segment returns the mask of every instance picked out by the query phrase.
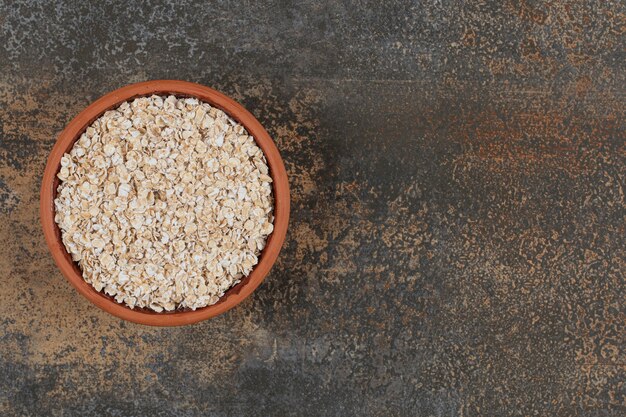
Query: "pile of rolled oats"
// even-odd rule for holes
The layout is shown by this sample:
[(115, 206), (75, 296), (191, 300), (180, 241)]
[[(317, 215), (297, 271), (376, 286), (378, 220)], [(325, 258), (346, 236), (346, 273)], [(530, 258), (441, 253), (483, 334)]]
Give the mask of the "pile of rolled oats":
[(145, 307), (156, 311), (200, 308), (214, 303), (229, 289), (252, 271), (269, 234), (273, 231), (273, 202), (271, 182), (264, 154), (244, 128), (221, 111), (193, 98), (151, 96), (138, 98), (104, 114), (91, 125), (62, 159), (58, 177), (61, 181), (55, 201), (55, 220), (61, 229), (63, 243), (74, 260), (78, 262), (86, 282), (130, 307)]

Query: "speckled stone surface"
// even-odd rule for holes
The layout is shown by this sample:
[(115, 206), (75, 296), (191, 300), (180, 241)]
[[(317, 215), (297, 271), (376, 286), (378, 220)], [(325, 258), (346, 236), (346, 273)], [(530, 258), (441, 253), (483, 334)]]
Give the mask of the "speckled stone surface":
[[(625, 181), (626, 7), (621, 1), (534, 1), (530, 0), (405, 2), (401, 1), (203, 2), (55, 2), (30, 0), (0, 3), (0, 416), (46, 416), (626, 416), (626, 308)], [(239, 100), (266, 126), (284, 156), (292, 191), (292, 220), (283, 253), (265, 283), (239, 307), (218, 318), (189, 327), (161, 329), (122, 322), (90, 305), (62, 278), (47, 251), (38, 220), (38, 190), (47, 155), (65, 124), (94, 99), (127, 83), (160, 78), (182, 79), (209, 85)]]

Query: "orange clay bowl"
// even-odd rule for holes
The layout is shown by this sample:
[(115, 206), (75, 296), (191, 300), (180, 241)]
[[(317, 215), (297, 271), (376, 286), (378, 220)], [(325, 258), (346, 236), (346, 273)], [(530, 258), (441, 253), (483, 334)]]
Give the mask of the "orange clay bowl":
[[(63, 274), (76, 289), (86, 298), (100, 308), (120, 318), (137, 323), (156, 326), (173, 326), (190, 324), (216, 316), (232, 308), (241, 302), (257, 288), (268, 273), (276, 260), (285, 238), (288, 225), (290, 198), (286, 171), (281, 157), (272, 139), (255, 117), (239, 104), (230, 98), (210, 88), (194, 83), (170, 80), (159, 80), (133, 84), (111, 92), (91, 104), (70, 122), (59, 136), (48, 159), (42, 182), (40, 201), (40, 214), (45, 238), (53, 258)], [(274, 228), (259, 258), (259, 262), (250, 274), (225, 293), (216, 304), (192, 311), (188, 310), (158, 313), (147, 309), (131, 309), (125, 305), (117, 303), (112, 297), (97, 291), (89, 284), (83, 280), (80, 268), (71, 258), (62, 243), (60, 230), (54, 220), (55, 215), (54, 202), (59, 181), (56, 175), (60, 168), (61, 156), (70, 150), (75, 142), (91, 123), (108, 110), (118, 107), (121, 103), (143, 96), (149, 96), (154, 94), (171, 94), (182, 97), (194, 97), (222, 110), (232, 118), (244, 126), (265, 154), (273, 181), (274, 209)]]

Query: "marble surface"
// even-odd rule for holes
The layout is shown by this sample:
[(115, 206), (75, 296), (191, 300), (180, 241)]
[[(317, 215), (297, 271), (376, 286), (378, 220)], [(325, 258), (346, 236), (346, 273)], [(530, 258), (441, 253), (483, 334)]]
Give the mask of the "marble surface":
[[(624, 51), (626, 8), (620, 1), (358, 1), (219, 1), (86, 2), (26, 0), (0, 3), (0, 415), (30, 416), (595, 416), (626, 416), (625, 149), (626, 58)], [(72, 288), (57, 270), (46, 248), (38, 220), (39, 186), (46, 158), (63, 126), (94, 99), (127, 83), (163, 78), (189, 80), (211, 86), (239, 100), (266, 126), (284, 157), (292, 192), (292, 216), (285, 247), (267, 280), (241, 306), (215, 319), (183, 328), (151, 328), (121, 321), (93, 307)]]

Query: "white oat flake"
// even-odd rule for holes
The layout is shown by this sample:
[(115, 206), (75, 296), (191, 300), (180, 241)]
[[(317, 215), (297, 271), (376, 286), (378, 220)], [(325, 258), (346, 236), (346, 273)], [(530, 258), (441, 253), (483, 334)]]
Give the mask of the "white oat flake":
[(195, 99), (153, 96), (135, 99), (107, 112), (89, 126), (70, 151), (63, 156), (58, 176), (61, 181), (55, 201), (55, 220), (62, 232), (62, 240), (68, 252), (81, 268), (84, 279), (98, 291), (103, 291), (131, 308), (147, 308), (158, 312), (179, 309), (195, 309), (216, 303), (225, 292), (252, 271), (269, 235), (273, 230), (273, 201), (271, 179), (263, 152), (244, 128), (221, 111)]

